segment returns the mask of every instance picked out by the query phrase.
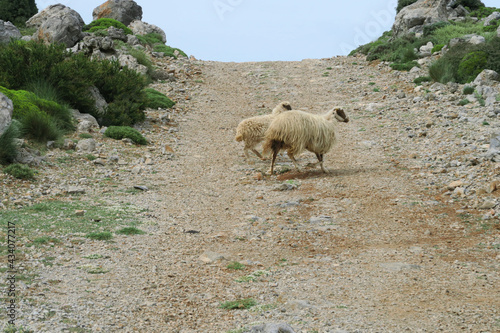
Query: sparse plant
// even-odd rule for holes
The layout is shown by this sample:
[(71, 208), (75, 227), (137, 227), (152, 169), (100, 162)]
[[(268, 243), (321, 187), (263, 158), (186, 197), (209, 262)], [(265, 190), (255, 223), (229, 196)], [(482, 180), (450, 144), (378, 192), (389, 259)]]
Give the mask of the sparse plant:
[(220, 308), (230, 310), (235, 310), (248, 309), (258, 304), (257, 303), (257, 302), (251, 298), (245, 298), (247, 299), (242, 299), (234, 301), (229, 301), (222, 303), (221, 302)]
[(414, 83), (417, 84), (422, 84), (423, 82), (427, 82), (432, 81), (432, 78), (428, 76), (421, 76), (414, 79)]
[(235, 270), (241, 270), (245, 268), (245, 265), (244, 265), (236, 261), (231, 263), (226, 266), (228, 269)]
[(95, 233), (90, 233), (86, 235), (86, 239), (87, 238), (95, 240), (109, 240), (113, 238), (113, 236), (111, 232), (93, 232)]
[(33, 180), (35, 177), (35, 172), (27, 166), (26, 166), (22, 164), (16, 163), (10, 165), (3, 169), (4, 173), (11, 175), (16, 178), (20, 179), (29, 180)]
[(475, 90), (474, 87), (470, 86), (465, 86), (463, 89), (463, 94), (465, 95), (469, 95), (473, 94)]
[(145, 234), (145, 232), (137, 228), (133, 227), (126, 227), (116, 231), (116, 234), (127, 235), (138, 235)]
[(459, 104), (460, 106), (464, 106), (470, 103), (471, 102), (467, 99), (464, 99), (460, 101)]
[(82, 139), (89, 139), (94, 137), (91, 134), (87, 133), (80, 133), (79, 136)]
[(118, 140), (125, 138), (129, 138), (134, 142), (138, 144), (145, 145), (147, 144), (147, 140), (144, 138), (140, 132), (130, 127), (126, 126), (111, 126), (107, 128), (104, 134), (106, 136)]

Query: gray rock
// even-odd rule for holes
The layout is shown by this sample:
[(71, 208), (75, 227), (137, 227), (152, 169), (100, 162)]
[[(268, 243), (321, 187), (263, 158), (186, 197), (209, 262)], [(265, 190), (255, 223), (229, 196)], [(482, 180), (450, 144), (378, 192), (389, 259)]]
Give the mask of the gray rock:
[(331, 223), (335, 220), (330, 216), (314, 216), (309, 219), (309, 223), (314, 224), (318, 224)]
[(128, 38), (128, 36), (134, 36), (132, 35), (126, 35), (122, 28), (120, 29), (113, 26), (112, 26), (107, 29), (108, 35), (110, 38), (120, 40), (126, 42), (127, 42)]
[(79, 141), (76, 147), (77, 151), (80, 151), (86, 153), (90, 153), (96, 150), (96, 142), (94, 139), (88, 138), (90, 139), (84, 139)]
[(494, 25), (494, 21), (500, 19), (500, 12), (494, 12), (484, 20), (484, 26), (489, 26)]
[(500, 37), (500, 25), (499, 28), (497, 30), (497, 37)]
[(295, 332), (292, 327), (291, 328), (288, 324), (282, 323), (280, 324), (271, 323), (267, 324), (264, 324), (256, 326), (253, 327), (246, 331), (246, 332), (251, 333), (295, 333)]
[(138, 5), (135, 1), (131, 0), (108, 0), (103, 4), (99, 6), (94, 9), (92, 15), (94, 20), (102, 18), (109, 18), (117, 20), (128, 26), (133, 20), (141, 20), (143, 12), (142, 11), (142, 7)]
[(63, 149), (68, 150), (75, 149), (75, 147), (76, 145), (74, 141), (70, 139), (66, 139), (64, 140)]
[(27, 149), (23, 148), (22, 148), (20, 149), (19, 149), (16, 157), (15, 160), (16, 163), (26, 164), (32, 166), (38, 166), (45, 158), (41, 156), (39, 152), (37, 151), (31, 151)]
[(12, 121), (13, 108), (13, 104), (11, 100), (5, 95), (1, 93), (0, 94), (0, 135), (9, 127)]
[(224, 255), (211, 251), (205, 251), (198, 259), (205, 263), (211, 263), (219, 261), (227, 260), (224, 256)]
[(140, 45), (140, 42), (137, 36), (133, 35), (127, 35), (127, 43), (133, 46), (136, 45)]
[(155, 25), (150, 24), (139, 20), (134, 20), (134, 21), (130, 23), (128, 27), (131, 29), (134, 35), (144, 35), (152, 33), (155, 33), (161, 35), (163, 44), (167, 42), (165, 33), (162, 29)]
[(491, 200), (485, 200), (484, 202), (480, 204), (477, 208), (482, 210), (491, 209), (495, 207), (496, 207), (497, 203), (495, 201)]
[(450, 48), (455, 46), (461, 43), (467, 43), (471, 44), (476, 45), (482, 44), (486, 42), (485, 38), (483, 36), (472, 34), (468, 35), (465, 35), (461, 37), (457, 38), (454, 38), (450, 40), (449, 45)]
[(274, 187), (274, 190), (277, 191), (288, 191), (293, 190), (298, 188), (298, 185), (294, 184), (287, 183), (283, 183), (283, 184), (278, 185)]
[(85, 189), (80, 187), (73, 186), (69, 186), (67, 190), (66, 191), (67, 194), (83, 194), (85, 193)]
[(64, 43), (68, 48), (72, 47), (83, 38), (82, 29), (84, 25), (84, 21), (78, 13), (72, 9), (61, 4), (56, 4), (48, 7), (31, 18), (26, 23), (27, 27), (33, 27), (37, 28), (37, 32), (34, 35), (35, 39), (50, 43)]
[(77, 131), (80, 132), (87, 133), (92, 129), (93, 125), (90, 121), (86, 120), (82, 121), (78, 124)]
[(132, 56), (128, 54), (123, 54), (119, 56), (118, 60), (121, 66), (126, 66), (135, 71), (144, 75), (146, 74), (148, 70), (147, 67), (138, 63), (137, 59)]
[(500, 81), (500, 75), (496, 72), (492, 70), (485, 69), (478, 75), (474, 81), (474, 84), (478, 86), (481, 85), (493, 85), (499, 81)]
[(410, 5), (403, 8), (397, 15), (392, 29), (396, 37), (407, 33), (418, 32), (423, 32), (423, 26), (443, 21), (447, 21), (448, 19), (460, 17), (466, 15), (463, 7), (459, 6), (455, 8), (448, 7), (449, 0), (429, 0), (425, 1), (418, 1)]
[(424, 57), (431, 56), (432, 54), (432, 50), (434, 46), (435, 45), (431, 42), (428, 42), (427, 44), (420, 47), (419, 52), (419, 56)]
[(132, 168), (131, 171), (132, 174), (139, 175), (142, 171), (142, 167), (140, 166), (136, 166)]
[[(100, 92), (97, 87), (94, 86), (89, 89), (92, 97), (95, 101), (95, 106), (98, 111), (99, 112), (103, 114), (104, 114), (106, 109), (108, 106), (108, 104)], [(99, 127), (99, 125), (96, 119), (90, 115), (93, 119), (93, 120), (89, 119), (85, 119), (87, 120), (94, 121), (96, 126)]]
[(22, 36), (18, 28), (13, 24), (11, 22), (0, 20), (0, 43), (8, 43), (11, 39), (12, 38), (18, 39), (22, 37)]

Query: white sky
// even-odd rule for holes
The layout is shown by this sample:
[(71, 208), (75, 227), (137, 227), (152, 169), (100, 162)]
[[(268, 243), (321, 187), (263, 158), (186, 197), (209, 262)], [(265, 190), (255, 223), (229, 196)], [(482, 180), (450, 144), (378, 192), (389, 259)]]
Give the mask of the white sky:
[[(201, 0), (170, 1), (135, 0), (143, 9), (143, 21), (160, 27), (165, 31), (168, 45), (181, 49), (186, 53), (202, 60), (231, 61), (239, 62), (246, 61), (299, 60), (307, 58), (322, 58), (346, 54), (359, 45), (364, 44), (381, 36), (383, 32), (391, 29), (396, 13), (397, 0), (354, 0), (350, 1), (330, 0)], [(92, 22), (92, 10), (107, 0), (62, 0), (58, 1), (46, 0), (36, 0), (38, 9), (42, 10), (52, 4), (61, 3), (77, 11), (82, 17), (86, 24)], [(500, 6), (499, 0), (482, 0), (486, 6)]]

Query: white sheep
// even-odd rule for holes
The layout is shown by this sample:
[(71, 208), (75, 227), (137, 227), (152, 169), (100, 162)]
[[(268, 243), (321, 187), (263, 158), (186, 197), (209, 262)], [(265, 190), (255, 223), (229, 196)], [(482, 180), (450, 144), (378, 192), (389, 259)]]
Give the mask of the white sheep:
[(289, 102), (280, 102), (273, 110), (271, 114), (252, 117), (242, 120), (237, 127), (236, 132), (235, 140), (239, 142), (244, 141), (245, 142), (244, 151), (246, 158), (249, 159), (249, 149), (262, 160), (266, 159), (254, 148), (264, 139), (264, 135), (273, 118), (277, 115), (292, 109)]
[(272, 161), (270, 170), (270, 174), (273, 174), (276, 157), (280, 150), (286, 150), (288, 155), (299, 172), (300, 168), (294, 157), (305, 150), (311, 151), (316, 154), (318, 161), (314, 166), (319, 164), (323, 172), (328, 173), (323, 164), (323, 155), (329, 151), (336, 141), (336, 134), (335, 125), (333, 118), (340, 122), (348, 122), (349, 120), (342, 109), (333, 109), (322, 115), (316, 115), (302, 111), (294, 110), (286, 112), (276, 116), (272, 121), (265, 134), (265, 141), (263, 145), (263, 149), (264, 153), (272, 152)]

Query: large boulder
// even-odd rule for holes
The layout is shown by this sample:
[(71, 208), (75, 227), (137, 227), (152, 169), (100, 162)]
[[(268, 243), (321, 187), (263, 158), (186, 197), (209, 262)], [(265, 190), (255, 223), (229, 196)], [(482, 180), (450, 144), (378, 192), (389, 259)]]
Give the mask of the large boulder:
[(495, 21), (499, 20), (500, 18), (500, 12), (494, 12), (484, 20), (484, 26), (489, 26), (494, 25)]
[(83, 38), (82, 30), (84, 22), (80, 15), (74, 10), (61, 4), (56, 4), (48, 7), (28, 20), (25, 24), (29, 27), (33, 27), (37, 28), (37, 32), (33, 35), (37, 39), (49, 43), (63, 43), (68, 47), (72, 47)]
[(422, 32), (424, 26), (443, 21), (465, 16), (468, 12), (461, 6), (454, 7), (455, 0), (418, 0), (417, 2), (405, 7), (397, 14), (395, 22), (392, 29), (396, 36), (400, 36), (409, 33), (415, 33)]
[(93, 10), (93, 20), (104, 18), (109, 18), (114, 19), (121, 22), (126, 25), (128, 25), (134, 20), (142, 20), (142, 7), (138, 5), (135, 1), (131, 0), (109, 0), (104, 3)]
[(9, 127), (12, 121), (13, 107), (13, 103), (7, 96), (2, 93), (0, 93), (0, 135), (2, 135), (5, 130)]
[(11, 22), (0, 20), (0, 43), (9, 42), (11, 38), (14, 38), (18, 39), (22, 37), (22, 36), (18, 28), (13, 24)]
[(144, 35), (152, 33), (155, 33), (160, 35), (163, 43), (166, 43), (166, 35), (164, 31), (160, 28), (158, 26), (154, 25), (139, 20), (135, 20), (129, 24), (129, 27), (132, 31), (134, 35)]

